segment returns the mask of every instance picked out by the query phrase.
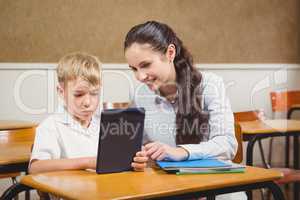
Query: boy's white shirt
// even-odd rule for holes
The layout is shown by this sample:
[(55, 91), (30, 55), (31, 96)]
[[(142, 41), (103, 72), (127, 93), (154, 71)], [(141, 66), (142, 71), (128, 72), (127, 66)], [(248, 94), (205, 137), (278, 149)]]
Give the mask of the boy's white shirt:
[(97, 156), (99, 135), (100, 123), (100, 109), (98, 109), (93, 116), (88, 128), (85, 128), (80, 125), (80, 123), (73, 119), (71, 115), (60, 105), (56, 113), (53, 114), (47, 118), (37, 127), (35, 139), (31, 156), (31, 160), (36, 159), (40, 160), (53, 159), (75, 158), (82, 157), (86, 157)]

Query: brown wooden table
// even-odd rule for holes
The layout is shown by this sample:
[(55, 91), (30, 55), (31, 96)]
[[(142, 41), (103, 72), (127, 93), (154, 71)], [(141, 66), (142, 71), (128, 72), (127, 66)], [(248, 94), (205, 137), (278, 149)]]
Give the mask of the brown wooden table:
[[(294, 169), (300, 169), (299, 162), (299, 146), (300, 124), (300, 120), (294, 120), (280, 119), (278, 120), (269, 120), (259, 121), (261, 120), (254, 121), (240, 122), (241, 129), (243, 136), (243, 141), (248, 141), (246, 153), (246, 165), (253, 165), (253, 151), (255, 142), (261, 139), (272, 137), (285, 136), (293, 136), (294, 140)], [(294, 194), (294, 199), (299, 199), (299, 191), (300, 187), (299, 183), (295, 183)]]
[(30, 156), (31, 151), (31, 147), (34, 141), (35, 132), (35, 128), (37, 124), (29, 122), (19, 121), (0, 121), (0, 174), (5, 173), (18, 172), (27, 171), (27, 166)]
[[(20, 172), (27, 172), (28, 163), (30, 158), (31, 151), (31, 147), (34, 141), (35, 131), (37, 124), (31, 122), (19, 121), (6, 121), (2, 120), (0, 123), (0, 177), (14, 177), (20, 175)], [(29, 192), (26, 192), (26, 199), (29, 199)], [(0, 198), (2, 199), (2, 195)]]
[(18, 185), (19, 189), (13, 189), (5, 197), (10, 200), (16, 193), (29, 188), (34, 188), (44, 192), (50, 193), (66, 199), (157, 199), (179, 199), (183, 198), (187, 199), (196, 197), (207, 196), (213, 196), (219, 194), (256, 189), (264, 187), (269, 188), (272, 192), (276, 200), (284, 199), (283, 195), (279, 187), (273, 181), (283, 177), (279, 171), (253, 167), (247, 167), (245, 173), (227, 174), (178, 175), (170, 174), (158, 169), (147, 168), (144, 172), (126, 172), (100, 175), (93, 172), (81, 170), (82, 171), (65, 171), (51, 172), (25, 176), (21, 178), (21, 184)]
[(0, 131), (12, 130), (21, 129), (36, 127), (38, 125), (35, 123), (25, 121), (21, 121), (5, 120), (0, 120)]
[[(255, 142), (259, 139), (282, 136), (291, 135), (297, 138), (299, 136), (300, 132), (300, 120), (292, 120), (280, 119), (278, 120), (266, 120), (262, 121), (260, 120), (254, 121), (240, 122), (241, 130), (243, 135), (243, 139), (244, 141), (248, 141), (247, 150), (247, 165), (252, 165), (253, 163), (253, 146)], [(296, 167), (299, 165), (298, 160), (299, 159), (294, 159), (294, 166), (296, 163)], [(294, 145), (294, 148), (299, 148), (297, 144), (298, 143), (296, 140), (296, 145)], [(295, 151), (294, 153), (300, 153), (296, 151)], [(297, 155), (296, 158), (298, 158)]]
[(290, 119), (293, 112), (298, 110), (299, 112), (300, 108), (300, 104), (294, 104), (288, 109), (287, 118)]

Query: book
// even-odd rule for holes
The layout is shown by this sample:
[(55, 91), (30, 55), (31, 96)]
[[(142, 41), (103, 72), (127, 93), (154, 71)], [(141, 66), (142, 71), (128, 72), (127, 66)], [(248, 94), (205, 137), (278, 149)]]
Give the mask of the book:
[(199, 159), (201, 160), (183, 161), (178, 161), (180, 162), (174, 161), (157, 161), (157, 165), (164, 170), (169, 173), (184, 174), (208, 174), (229, 173), (241, 173), (245, 171), (245, 166), (243, 165), (233, 163), (220, 160), (216, 159)]

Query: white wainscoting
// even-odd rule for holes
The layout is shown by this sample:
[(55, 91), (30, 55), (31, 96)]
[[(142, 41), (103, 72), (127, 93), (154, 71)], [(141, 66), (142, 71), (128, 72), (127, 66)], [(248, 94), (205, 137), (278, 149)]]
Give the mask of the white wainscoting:
[[(31, 120), (39, 122), (47, 115), (55, 110), (58, 99), (56, 95), (56, 84), (55, 63), (0, 63), (0, 78), (1, 82), (0, 87), (2, 93), (0, 101), (0, 119), (18, 119)], [(223, 78), (227, 89), (227, 94), (230, 99), (233, 111), (238, 111), (261, 108), (271, 117), (271, 110), (269, 92), (273, 90), (296, 89), (300, 89), (300, 64), (197, 64), (198, 70), (212, 72), (217, 74)], [(104, 90), (104, 100), (113, 102), (126, 101), (130, 99), (129, 91), (132, 91), (138, 84), (129, 68), (126, 64), (103, 64)]]

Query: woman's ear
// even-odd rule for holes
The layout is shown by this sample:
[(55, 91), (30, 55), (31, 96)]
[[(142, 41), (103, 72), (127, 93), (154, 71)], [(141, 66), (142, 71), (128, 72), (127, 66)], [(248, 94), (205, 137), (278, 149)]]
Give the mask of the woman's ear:
[(166, 55), (169, 61), (169, 62), (173, 62), (176, 54), (176, 48), (174, 44), (169, 44), (168, 48), (167, 49)]

